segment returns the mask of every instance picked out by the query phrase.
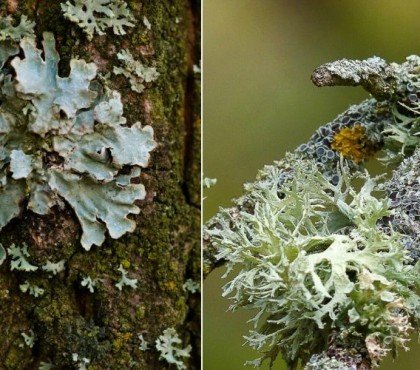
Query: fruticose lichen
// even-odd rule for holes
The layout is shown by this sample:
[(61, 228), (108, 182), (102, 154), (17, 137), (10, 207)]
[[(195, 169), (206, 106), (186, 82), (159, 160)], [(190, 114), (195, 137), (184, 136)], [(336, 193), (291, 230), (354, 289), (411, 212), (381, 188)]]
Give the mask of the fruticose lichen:
[[(256, 329), (264, 319), (263, 329), (252, 331), (246, 338), (250, 345), (258, 349), (269, 347), (267, 356), (274, 358), (281, 349), (285, 358), (290, 362), (309, 355), (333, 327), (351, 334), (366, 337), (376, 335), (384, 348), (403, 346), (409, 335), (411, 327), (406, 320), (414, 311), (406, 307), (407, 302), (416, 302), (417, 296), (409, 291), (416, 279), (415, 273), (400, 239), (400, 235), (395, 233), (388, 234), (376, 228), (377, 222), (390, 214), (388, 200), (375, 198), (372, 193), (376, 186), (375, 180), (361, 174), (365, 184), (358, 193), (351, 183), (351, 178), (346, 168), (337, 171), (340, 179), (337, 185), (331, 184), (321, 173), (314, 162), (295, 158), (293, 179), (283, 186), (280, 194), (276, 186), (262, 186), (250, 195), (254, 201), (252, 212), (243, 210), (235, 216), (226, 211), (224, 220), (219, 219), (219, 228), (208, 231), (213, 241), (219, 245), (219, 259), (227, 259), (229, 272), (239, 266), (241, 270), (224, 289), (224, 295), (233, 295), (232, 310), (242, 306), (259, 310), (254, 319)], [(400, 328), (396, 323), (399, 319), (404, 323)], [(274, 172), (270, 176), (279, 177)]]
[(186, 348), (181, 348), (182, 342), (174, 328), (166, 328), (163, 333), (156, 341), (156, 348), (160, 353), (160, 358), (166, 360), (167, 363), (172, 364), (176, 366), (178, 370), (187, 369), (182, 359), (190, 357), (191, 347), (189, 344)]
[(60, 4), (66, 18), (75, 23), (86, 33), (89, 40), (93, 39), (93, 34), (104, 35), (106, 29), (111, 28), (116, 35), (125, 35), (126, 33), (124, 27), (134, 27), (135, 18), (129, 10), (125, 1), (119, 0), (75, 0)]
[(149, 126), (142, 127), (138, 121), (129, 128), (123, 115), (123, 107), (119, 93), (108, 89), (104, 90), (94, 81), (96, 74), (95, 64), (73, 58), (70, 63), (71, 71), (68, 77), (59, 77), (58, 72), (59, 56), (55, 48), (55, 42), (52, 34), (44, 33), (43, 52), (37, 48), (33, 39), (25, 38), (19, 43), (25, 57), (16, 57), (10, 62), (17, 76), (2, 75), (0, 117), (0, 229), (20, 213), (23, 198), (29, 197), (28, 209), (42, 215), (48, 214), (53, 206), (64, 207), (64, 200), (73, 208), (83, 230), (81, 245), (88, 250), (93, 244), (102, 245), (107, 230), (112, 238), (117, 238), (135, 229), (135, 222), (126, 218), (130, 214), (137, 214), (140, 210), (133, 202), (144, 198), (146, 193), (143, 185), (130, 183), (132, 179), (140, 176), (141, 168), (148, 165), (150, 153), (156, 146), (153, 136), (153, 129)]
[[(245, 184), (245, 195), (236, 200), (233, 208), (223, 209), (207, 223), (204, 234), (208, 249), (205, 255), (205, 269), (226, 262), (231, 280), (224, 286), (224, 294), (232, 300), (231, 309), (247, 308), (255, 311), (254, 328), (246, 338), (248, 344), (264, 353), (263, 357), (248, 363), (257, 367), (267, 358), (272, 363), (281, 352), (290, 369), (296, 369), (299, 363), (308, 369), (356, 369), (362, 361), (369, 366), (377, 366), (388, 352), (396, 353), (397, 348), (407, 349), (407, 342), (420, 317), (420, 299), (416, 290), (420, 281), (418, 256), (419, 188), (419, 156), (418, 152), (419, 134), (420, 58), (412, 55), (401, 65), (389, 65), (377, 57), (365, 61), (338, 61), (318, 68), (312, 79), (319, 85), (362, 85), (375, 96), (350, 108), (332, 122), (318, 129), (308, 142), (273, 165), (264, 168), (253, 183)], [(363, 169), (363, 164), (378, 153), (384, 163), (396, 163), (401, 165), (387, 183), (383, 177), (373, 178)]]

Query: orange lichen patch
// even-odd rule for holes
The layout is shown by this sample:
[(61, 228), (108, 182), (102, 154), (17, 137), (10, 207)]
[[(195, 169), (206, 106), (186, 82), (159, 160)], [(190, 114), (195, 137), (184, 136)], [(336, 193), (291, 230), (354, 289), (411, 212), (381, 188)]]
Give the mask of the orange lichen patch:
[(361, 124), (357, 124), (351, 127), (346, 127), (342, 129), (334, 135), (333, 141), (331, 144), (331, 148), (336, 151), (340, 153), (344, 157), (352, 160), (358, 164), (363, 160), (372, 156), (377, 151), (377, 147), (371, 142), (367, 138), (365, 132), (365, 128), (360, 125)]

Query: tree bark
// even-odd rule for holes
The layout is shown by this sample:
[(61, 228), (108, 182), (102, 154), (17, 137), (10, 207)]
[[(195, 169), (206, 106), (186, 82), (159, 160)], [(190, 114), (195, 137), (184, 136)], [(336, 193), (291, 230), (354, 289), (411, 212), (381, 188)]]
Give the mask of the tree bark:
[[(71, 369), (77, 367), (72, 359), (73, 352), (90, 359), (89, 369), (159, 369), (170, 368), (166, 361), (161, 361), (153, 343), (166, 328), (174, 326), (182, 339), (182, 346), (192, 345), (191, 357), (186, 361), (187, 369), (198, 369), (200, 365), (200, 293), (188, 293), (182, 288), (186, 279), (200, 281), (200, 81), (192, 66), (200, 64), (200, 0), (136, 0), (126, 1), (138, 23), (124, 36), (115, 36), (110, 32), (103, 36), (95, 36), (90, 43), (81, 30), (63, 17), (58, 0), (8, 0), (0, 5), (0, 16), (9, 14), (19, 19), (23, 13), (36, 22), (37, 42), (44, 31), (54, 32), (61, 58), (60, 67), (62, 77), (69, 72), (69, 62), (73, 55), (98, 64), (100, 74), (110, 72), (118, 61), (116, 53), (127, 47), (135, 58), (156, 63), (160, 76), (142, 95), (131, 91), (128, 81), (122, 76), (111, 80), (112, 88), (121, 92), (125, 109), (124, 114), (130, 124), (138, 121), (153, 126), (158, 147), (153, 151), (149, 167), (142, 172), (141, 179), (147, 190), (146, 199), (138, 204), (142, 212), (135, 218), (137, 226), (135, 232), (114, 240), (108, 237), (104, 244), (87, 252), (80, 245), (81, 228), (70, 207), (65, 212), (54, 209), (50, 215), (42, 217), (26, 210), (0, 232), (0, 241), (4, 246), (28, 244), (32, 263), (40, 265), (48, 261), (66, 260), (66, 270), (49, 279), (46, 273), (10, 271), (10, 260), (0, 267), (0, 369), (38, 369), (41, 362), (54, 363), (54, 369)], [(120, 276), (117, 268), (121, 263), (129, 272), (129, 278), (138, 278), (138, 288), (118, 290), (115, 285)], [(36, 298), (20, 291), (19, 285), (29, 279), (46, 290), (43, 296)], [(84, 275), (101, 281), (93, 294), (79, 284)], [(33, 347), (23, 346), (21, 333), (34, 332), (36, 340)], [(150, 343), (148, 351), (140, 351), (138, 333)], [(153, 28), (149, 32), (143, 25), (145, 15)]]

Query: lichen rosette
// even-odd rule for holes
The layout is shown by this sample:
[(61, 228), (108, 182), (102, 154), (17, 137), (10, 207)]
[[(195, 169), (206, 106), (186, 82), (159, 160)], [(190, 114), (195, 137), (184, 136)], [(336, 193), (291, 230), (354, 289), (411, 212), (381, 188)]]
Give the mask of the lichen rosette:
[(76, 59), (70, 60), (70, 72), (68, 77), (60, 77), (58, 73), (59, 56), (55, 48), (55, 41), (52, 33), (44, 33), (43, 50), (37, 49), (33, 38), (26, 37), (19, 43), (25, 57), (15, 57), (10, 63), (16, 75), (1, 74), (0, 137), (0, 229), (21, 212), (24, 198), (28, 198), (27, 208), (40, 215), (46, 215), (54, 206), (63, 207), (66, 202), (72, 207), (83, 229), (81, 244), (86, 249), (104, 243), (106, 230), (113, 239), (135, 229), (135, 221), (128, 219), (129, 214), (139, 214), (139, 208), (134, 204), (136, 200), (144, 199), (146, 193), (143, 185), (139, 183), (133, 184), (130, 179), (140, 176), (141, 168), (147, 167), (151, 151), (156, 147), (152, 126), (142, 126), (138, 121), (129, 127), (123, 115), (123, 107), (119, 92), (103, 89), (95, 79), (97, 70), (95, 64)]

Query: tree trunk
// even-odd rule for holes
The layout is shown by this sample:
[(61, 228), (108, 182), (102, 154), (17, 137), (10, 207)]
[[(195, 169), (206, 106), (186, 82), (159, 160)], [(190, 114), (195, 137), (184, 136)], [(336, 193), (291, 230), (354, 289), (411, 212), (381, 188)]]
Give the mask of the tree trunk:
[[(49, 279), (46, 273), (11, 271), (9, 259), (0, 268), (0, 369), (38, 369), (41, 362), (52, 363), (55, 369), (78, 368), (72, 358), (73, 353), (90, 359), (89, 369), (164, 369), (170, 366), (160, 359), (154, 343), (166, 328), (175, 327), (182, 340), (182, 347), (192, 346), (191, 357), (185, 361), (188, 369), (198, 369), (200, 364), (200, 293), (185, 292), (183, 285), (188, 278), (200, 282), (200, 76), (192, 68), (200, 63), (200, 0), (136, 0), (126, 1), (136, 18), (136, 27), (128, 29), (126, 36), (116, 36), (109, 32), (103, 36), (94, 36), (91, 43), (76, 25), (64, 19), (58, 0), (8, 0), (0, 4), (0, 16), (9, 14), (18, 19), (23, 13), (36, 23), (37, 42), (44, 31), (53, 32), (57, 41), (62, 77), (68, 73), (70, 59), (75, 56), (97, 64), (100, 73), (109, 73), (117, 62), (117, 52), (127, 47), (135, 58), (156, 63), (160, 76), (142, 95), (132, 91), (127, 80), (121, 75), (111, 81), (112, 88), (121, 92), (124, 108), (124, 115), (129, 123), (140, 121), (153, 127), (158, 147), (153, 151), (149, 167), (142, 172), (141, 179), (147, 190), (146, 199), (138, 204), (142, 212), (135, 218), (137, 226), (135, 232), (114, 240), (108, 237), (104, 244), (87, 252), (80, 245), (81, 228), (70, 207), (65, 212), (54, 209), (49, 216), (40, 216), (25, 210), (0, 232), (0, 241), (4, 246), (28, 244), (31, 262), (40, 265), (48, 261), (66, 260), (66, 270)], [(138, 278), (138, 288), (118, 290), (115, 285), (121, 275), (117, 270), (121, 263), (129, 272), (129, 278)], [(46, 293), (37, 298), (20, 291), (19, 285), (29, 279), (44, 289)], [(86, 276), (101, 280), (93, 294), (81, 286), (81, 279)], [(35, 333), (35, 341), (32, 348), (23, 344), (22, 333)], [(139, 350), (139, 333), (149, 342), (149, 351)], [(153, 27), (149, 32), (143, 24), (145, 15)]]

